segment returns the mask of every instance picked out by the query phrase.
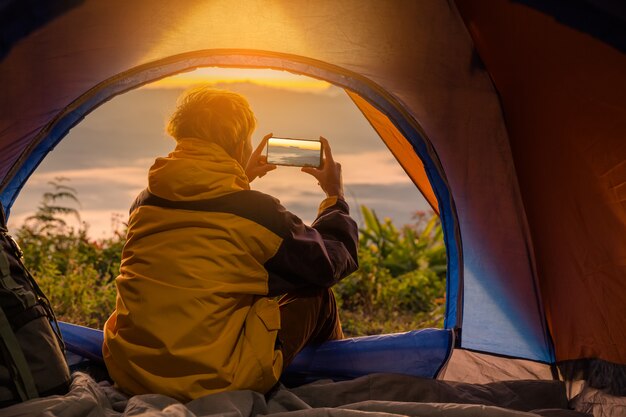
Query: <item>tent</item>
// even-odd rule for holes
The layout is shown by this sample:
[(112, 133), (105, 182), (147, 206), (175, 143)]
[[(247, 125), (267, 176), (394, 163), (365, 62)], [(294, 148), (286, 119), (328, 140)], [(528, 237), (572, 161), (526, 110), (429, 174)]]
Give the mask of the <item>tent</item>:
[[(580, 370), (592, 383), (626, 395), (626, 366), (626, 26), (625, 7), (608, 0), (387, 1), (227, 1), (69, 0), (45, 3), (7, 0), (0, 2), (0, 201), (8, 212), (24, 183), (51, 149), (90, 112), (114, 96), (163, 77), (204, 66), (279, 69), (326, 80), (344, 88), (442, 219), (448, 258), (445, 334), (439, 348), (446, 352), (436, 370), (448, 359), (449, 351), (488, 353), (494, 362), (522, 359), (549, 366), (559, 365), (568, 378)], [(385, 355), (393, 359), (393, 346)]]

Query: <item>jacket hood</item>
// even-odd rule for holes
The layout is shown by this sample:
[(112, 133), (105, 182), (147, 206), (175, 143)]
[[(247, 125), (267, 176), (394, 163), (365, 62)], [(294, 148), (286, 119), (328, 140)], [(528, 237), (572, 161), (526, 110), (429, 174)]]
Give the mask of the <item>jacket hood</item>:
[(196, 200), (213, 198), (234, 192), (249, 189), (249, 182), (243, 167), (222, 148), (218, 145), (196, 138), (185, 138), (178, 140), (176, 148), (166, 157), (159, 157), (149, 170), (148, 191), (160, 197), (172, 200)]

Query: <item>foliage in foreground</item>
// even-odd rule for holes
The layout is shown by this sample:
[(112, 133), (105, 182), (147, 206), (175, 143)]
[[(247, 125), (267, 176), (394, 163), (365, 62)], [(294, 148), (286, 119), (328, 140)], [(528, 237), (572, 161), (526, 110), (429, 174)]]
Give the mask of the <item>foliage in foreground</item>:
[[(15, 236), (24, 253), (24, 261), (44, 292), (48, 297), (59, 320), (101, 329), (114, 307), (116, 293), (114, 279), (119, 271), (121, 252), (125, 239), (123, 231), (115, 229), (113, 237), (96, 241), (88, 239), (87, 225), (81, 222), (78, 210), (59, 201), (68, 200), (77, 205), (76, 190), (62, 184), (63, 179), (57, 179), (52, 185), (53, 191), (44, 194), (43, 199), (35, 214), (26, 219), (25, 223), (16, 231)], [(73, 216), (80, 224), (77, 228), (69, 226), (66, 219)]]
[(351, 336), (399, 332), (427, 327), (443, 327), (446, 266), (447, 262), (442, 230), (438, 217), (434, 214), (429, 218), (423, 213), (416, 215), (416, 223), (397, 229), (389, 218), (381, 222), (374, 212), (363, 206), (361, 206), (365, 226), (360, 230), (359, 245), (359, 270), (343, 280), (335, 286), (335, 293), (341, 308), (344, 333)]
[[(374, 212), (361, 206), (365, 226), (360, 230), (359, 249), (360, 269), (334, 287), (345, 335), (350, 336), (399, 332), (427, 327), (442, 327), (443, 323), (446, 266), (446, 256), (441, 227), (437, 215), (418, 214), (416, 223), (397, 229), (388, 218), (381, 222)], [(50, 300), (59, 320), (97, 328), (101, 328), (115, 306), (115, 278), (119, 270), (121, 253), (125, 239), (124, 228), (116, 227), (111, 238), (94, 241), (88, 238), (87, 225), (81, 222), (78, 209), (58, 202), (64, 201), (79, 205), (75, 190), (58, 180), (51, 183), (54, 191), (45, 193), (38, 209), (15, 233), (25, 255), (25, 262)], [(76, 218), (80, 226), (71, 228), (65, 220), (68, 216)]]

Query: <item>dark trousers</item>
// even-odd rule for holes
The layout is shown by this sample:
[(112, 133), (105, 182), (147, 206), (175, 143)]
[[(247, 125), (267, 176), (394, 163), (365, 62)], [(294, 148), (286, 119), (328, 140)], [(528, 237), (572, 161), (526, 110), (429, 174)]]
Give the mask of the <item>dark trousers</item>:
[(344, 338), (339, 318), (335, 297), (331, 290), (322, 288), (305, 290), (284, 295), (279, 300), (281, 320), (281, 328), (278, 333), (278, 338), (282, 344), (281, 349), (283, 353), (283, 370), (289, 365), (300, 350), (310, 344), (319, 344), (328, 340), (335, 340)]

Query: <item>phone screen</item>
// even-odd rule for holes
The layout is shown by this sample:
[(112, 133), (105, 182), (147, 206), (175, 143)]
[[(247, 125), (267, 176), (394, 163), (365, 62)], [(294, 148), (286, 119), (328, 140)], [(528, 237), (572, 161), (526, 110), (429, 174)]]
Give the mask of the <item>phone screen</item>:
[(321, 167), (322, 146), (320, 140), (309, 140), (271, 137), (268, 141), (267, 146), (267, 162), (270, 164), (290, 166), (300, 166)]

